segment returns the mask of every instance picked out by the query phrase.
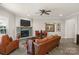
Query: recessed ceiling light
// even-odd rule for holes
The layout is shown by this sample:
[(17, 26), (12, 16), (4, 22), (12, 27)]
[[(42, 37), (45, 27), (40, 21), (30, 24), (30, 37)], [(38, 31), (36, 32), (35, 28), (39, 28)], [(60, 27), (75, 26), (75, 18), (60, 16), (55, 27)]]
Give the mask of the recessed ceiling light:
[(63, 14), (59, 14), (59, 16), (63, 16)]
[(27, 16), (30, 17), (29, 13)]

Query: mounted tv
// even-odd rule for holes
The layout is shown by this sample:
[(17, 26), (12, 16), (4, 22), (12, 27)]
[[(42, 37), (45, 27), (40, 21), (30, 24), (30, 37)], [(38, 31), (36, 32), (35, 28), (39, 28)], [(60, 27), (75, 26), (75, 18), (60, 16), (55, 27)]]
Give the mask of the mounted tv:
[(21, 19), (20, 24), (22, 26), (30, 26), (30, 21), (29, 20), (25, 20)]

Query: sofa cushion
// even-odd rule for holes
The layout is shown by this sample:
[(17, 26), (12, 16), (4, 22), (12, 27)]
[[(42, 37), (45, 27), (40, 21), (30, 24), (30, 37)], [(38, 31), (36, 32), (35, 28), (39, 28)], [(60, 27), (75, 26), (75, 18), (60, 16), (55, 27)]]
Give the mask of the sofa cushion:
[(48, 35), (47, 39), (53, 39), (53, 35), (49, 36)]
[(2, 38), (2, 43), (5, 45), (7, 45), (11, 42), (8, 35), (3, 35)]

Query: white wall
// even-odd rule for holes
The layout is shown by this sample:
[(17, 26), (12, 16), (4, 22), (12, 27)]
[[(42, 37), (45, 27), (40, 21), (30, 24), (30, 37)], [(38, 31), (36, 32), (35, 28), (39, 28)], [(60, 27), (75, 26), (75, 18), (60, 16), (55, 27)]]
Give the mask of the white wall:
[(7, 26), (8, 24), (8, 19), (4, 17), (0, 17), (0, 25)]
[(58, 31), (54, 32), (49, 32), (48, 35), (50, 35), (57, 34), (62, 36), (63, 38), (64, 36), (64, 31), (65, 33), (64, 29), (65, 31), (65, 26), (64, 28), (65, 24), (64, 20), (59, 19), (55, 19), (52, 17), (44, 17), (40, 16), (38, 17), (33, 17), (33, 35), (34, 35), (36, 30), (45, 30), (45, 23), (55, 24), (60, 23), (61, 25), (61, 32), (56, 32)]
[(5, 21), (4, 22), (8, 21), (9, 22), (5, 24), (7, 24), (7, 34), (13, 38), (14, 40), (15, 38), (15, 15), (12, 13), (1, 7), (0, 8), (0, 18), (3, 18)]

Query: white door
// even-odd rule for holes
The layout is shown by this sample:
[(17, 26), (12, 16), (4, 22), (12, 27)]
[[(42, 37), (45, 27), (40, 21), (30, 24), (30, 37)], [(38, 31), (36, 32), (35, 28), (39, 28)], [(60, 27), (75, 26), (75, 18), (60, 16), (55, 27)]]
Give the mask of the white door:
[(73, 19), (69, 19), (71, 20), (66, 20), (65, 27), (65, 38), (75, 38), (75, 20)]

